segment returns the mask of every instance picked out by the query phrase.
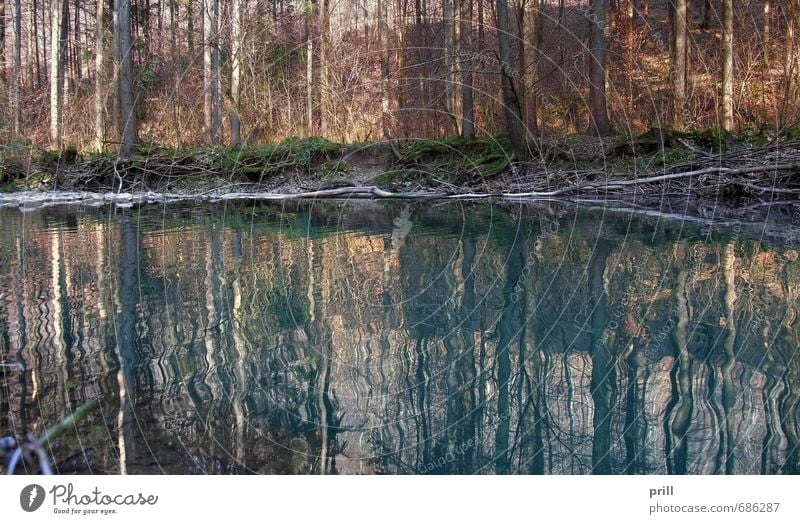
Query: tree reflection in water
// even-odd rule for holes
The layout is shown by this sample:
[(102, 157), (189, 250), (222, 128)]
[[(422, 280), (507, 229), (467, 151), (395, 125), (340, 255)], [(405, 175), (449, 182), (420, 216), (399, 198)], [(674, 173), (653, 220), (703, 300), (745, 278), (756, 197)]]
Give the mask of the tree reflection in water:
[(557, 205), (498, 208), (487, 206), (358, 203), (312, 203), (288, 205), (142, 207), (138, 209), (47, 208), (29, 212), (0, 208), (1, 357), (6, 364), (1, 373), (0, 435), (37, 434), (88, 400), (101, 398), (103, 407), (51, 448), (59, 472), (452, 473), (596, 474), (697, 473), (752, 474), (797, 473), (800, 466), (798, 414), (798, 285), (800, 278), (797, 249), (778, 235), (766, 239), (710, 226), (693, 226), (634, 214), (569, 210)]

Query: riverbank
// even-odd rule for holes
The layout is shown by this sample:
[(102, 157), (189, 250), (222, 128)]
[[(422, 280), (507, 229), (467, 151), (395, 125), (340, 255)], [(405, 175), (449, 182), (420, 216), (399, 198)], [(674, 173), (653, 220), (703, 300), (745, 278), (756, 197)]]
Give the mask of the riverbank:
[(128, 160), (109, 154), (84, 154), (69, 148), (59, 154), (43, 150), (4, 147), (0, 161), (0, 191), (59, 191), (59, 199), (140, 202), (156, 199), (225, 198), (297, 199), (302, 198), (433, 198), (437, 199), (542, 198), (636, 200), (640, 205), (691, 197), (736, 206), (799, 200), (800, 194), (800, 139), (794, 136), (730, 135), (714, 131), (683, 133), (656, 128), (637, 136), (606, 139), (572, 136), (543, 141), (532, 148), (530, 161), (512, 161), (509, 142), (504, 135), (467, 141), (460, 138), (404, 140), (343, 145), (316, 137), (290, 139), (275, 145), (240, 148), (210, 148), (177, 150), (143, 146)]

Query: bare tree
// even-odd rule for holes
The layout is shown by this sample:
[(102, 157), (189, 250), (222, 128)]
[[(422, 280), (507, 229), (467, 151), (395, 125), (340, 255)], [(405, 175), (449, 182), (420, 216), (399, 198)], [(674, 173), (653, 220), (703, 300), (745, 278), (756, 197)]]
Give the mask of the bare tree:
[(381, 83), (381, 116), (383, 139), (390, 139), (389, 113), (389, 74), (388, 41), (387, 6), (387, 0), (377, 0), (378, 22), (379, 27), (380, 55)]
[(50, 144), (53, 149), (61, 149), (61, 103), (63, 83), (63, 49), (60, 44), (62, 40), (62, 0), (51, 0), (50, 71)]
[(219, 0), (203, 0), (203, 33), (204, 95), (204, 110), (205, 124), (212, 144), (219, 144), (221, 139), (220, 91), (219, 68)]
[(231, 135), (231, 144), (237, 146), (241, 144), (241, 122), (239, 113), (240, 91), (241, 63), (242, 46), (241, 35), (241, 11), (240, 0), (232, 0), (232, 4), (231, 41), (232, 45), (231, 52), (232, 56), (231, 69), (231, 111), (230, 115)]
[(96, 11), (95, 36), (96, 40), (95, 47), (95, 90), (94, 99), (95, 121), (95, 150), (99, 152), (103, 151), (106, 137), (105, 120), (106, 85), (105, 54), (105, 29), (106, 6), (107, 0), (97, 0)]
[(133, 89), (134, 83), (132, 61), (132, 50), (130, 11), (130, 0), (115, 0), (114, 10), (115, 49), (118, 54), (116, 58), (116, 67), (119, 71), (119, 89), (118, 93), (120, 113), (121, 146), (120, 153), (123, 157), (128, 157), (132, 154), (136, 140), (136, 120)]
[(591, 26), (589, 40), (590, 52), (589, 69), (590, 111), (589, 134), (595, 136), (607, 136), (612, 133), (607, 110), (606, 83), (607, 74), (606, 67), (606, 58), (607, 52), (605, 36), (606, 22), (606, 0), (589, 0), (589, 15)]
[(447, 129), (447, 134), (453, 134), (455, 118), (454, 92), (455, 84), (455, 76), (454, 72), (455, 68), (454, 51), (455, 46), (454, 35), (454, 0), (443, 0), (444, 47), (444, 104), (448, 122)]
[(522, 71), (521, 94), (521, 100), (524, 116), (524, 121), (526, 129), (526, 134), (538, 134), (538, 121), (537, 86), (538, 77), (537, 72), (539, 58), (538, 51), (540, 47), (540, 0), (523, 0), (522, 9), (522, 15), (520, 21), (520, 62)]
[(462, 135), (464, 139), (469, 140), (474, 139), (474, 124), (473, 77), (472, 60), (470, 55), (472, 52), (472, 30), (473, 8), (473, 0), (461, 0), (460, 4), (461, 8), (460, 20), (461, 26), (460, 33), (462, 54), (464, 54), (462, 76)]
[(733, 105), (733, 58), (734, 54), (733, 43), (733, 0), (723, 0), (723, 67), (722, 90), (722, 128), (727, 131), (732, 131), (734, 126)]
[(506, 0), (496, 0), (498, 31), (499, 55), (501, 69), (502, 97), (503, 107), (507, 124), (507, 128), (511, 143), (513, 155), (517, 159), (527, 159), (527, 148), (518, 96), (513, 82), (514, 76), (512, 53), (510, 43), (508, 5)]
[(687, 51), (687, 0), (672, 0), (669, 5), (672, 10), (672, 47), (671, 74), (673, 97), (673, 126), (678, 129), (682, 129), (685, 125), (684, 118), (684, 113), (686, 101)]
[[(13, 109), (13, 133), (16, 138), (21, 137), (21, 110), (20, 87), (23, 79), (21, 59), (21, 21), (22, 17), (21, 0), (14, 0), (14, 39), (13, 50), (14, 72), (14, 79), (12, 103)], [(1, 39), (0, 40), (0, 45), (3, 45)]]
[(5, 16), (5, 0), (0, 0), (0, 115), (2, 115), (7, 96), (6, 89), (6, 43), (5, 39), (6, 35)]

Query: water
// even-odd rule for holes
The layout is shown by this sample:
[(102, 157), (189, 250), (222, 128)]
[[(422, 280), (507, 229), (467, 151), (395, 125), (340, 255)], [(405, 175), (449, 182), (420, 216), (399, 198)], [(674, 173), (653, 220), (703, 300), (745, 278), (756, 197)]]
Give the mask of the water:
[(0, 435), (38, 435), (88, 401), (100, 398), (100, 407), (46, 447), (56, 470), (63, 473), (617, 473), (796, 473), (800, 467), (800, 356), (798, 215), (776, 209), (773, 222), (724, 225), (558, 205), (379, 203), (256, 204), (238, 203), (0, 209)]

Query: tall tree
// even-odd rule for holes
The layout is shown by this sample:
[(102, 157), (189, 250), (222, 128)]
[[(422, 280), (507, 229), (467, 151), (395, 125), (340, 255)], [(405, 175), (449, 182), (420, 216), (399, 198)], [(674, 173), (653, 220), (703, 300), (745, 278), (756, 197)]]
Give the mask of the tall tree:
[(590, 52), (589, 69), (590, 111), (589, 134), (595, 136), (607, 136), (611, 134), (611, 129), (607, 109), (606, 82), (607, 75), (606, 64), (607, 51), (605, 34), (606, 24), (606, 0), (589, 0), (589, 17), (591, 24), (589, 40)]
[(520, 21), (520, 36), (521, 44), (519, 48), (522, 73), (522, 80), (520, 84), (521, 92), (521, 99), (525, 125), (527, 134), (534, 135), (538, 133), (538, 124), (537, 85), (538, 78), (537, 71), (539, 59), (538, 52), (540, 45), (540, 0), (523, 0), (522, 9), (522, 15)]
[(507, 0), (496, 0), (499, 54), (501, 73), (502, 99), (509, 137), (511, 142), (514, 157), (519, 160), (527, 158), (527, 147), (518, 96), (513, 82), (514, 76), (512, 52), (510, 44), (508, 5)]
[(103, 150), (106, 137), (105, 120), (106, 84), (105, 54), (106, 10), (106, 6), (107, 0), (97, 0), (96, 5), (95, 38), (95, 87), (94, 100), (95, 122), (95, 150), (99, 152)]
[(764, 0), (763, 4), (763, 21), (762, 30), (763, 60), (764, 66), (767, 70), (769, 68), (770, 44), (770, 0)]
[(329, 0), (323, 0), (321, 10), (320, 60), (320, 121), (319, 123), (320, 133), (324, 135), (327, 131), (327, 124), (328, 112), (330, 108), (330, 83), (329, 60), (331, 48), (330, 19), (330, 7)]
[(114, 0), (114, 14), (115, 48), (118, 54), (116, 58), (116, 69), (119, 69), (119, 85), (118, 90), (121, 138), (121, 145), (120, 154), (124, 157), (128, 157), (132, 154), (136, 140), (136, 118), (134, 102), (134, 83), (132, 61), (132, 50), (130, 8), (130, 0)]
[(733, 0), (723, 0), (723, 67), (722, 90), (722, 128), (727, 131), (732, 131), (734, 126), (733, 105), (733, 62), (734, 58), (733, 37)]
[(389, 112), (389, 69), (388, 44), (387, 0), (377, 0), (378, 22), (379, 27), (380, 55), (381, 83), (381, 116), (383, 139), (390, 139)]
[(13, 110), (13, 126), (14, 136), (18, 139), (21, 135), (21, 99), (20, 90), (23, 79), (21, 57), (21, 21), (22, 17), (21, 0), (15, 0), (14, 5), (14, 36), (13, 55), (14, 67), (13, 98), (12, 102)]
[(62, 16), (62, 0), (51, 0), (50, 5), (51, 9), (50, 60), (50, 144), (53, 149), (61, 149), (61, 100), (63, 80), (62, 48), (60, 44), (61, 40)]
[(473, 76), (473, 70), (471, 54), (472, 52), (472, 31), (473, 9), (473, 0), (461, 0), (460, 4), (461, 8), (460, 20), (461, 26), (460, 34), (461, 42), (461, 49), (464, 56), (462, 74), (462, 137), (467, 140), (473, 139), (475, 134), (474, 125)]
[(454, 38), (454, 0), (443, 0), (444, 47), (444, 67), (445, 71), (444, 80), (444, 101), (445, 111), (447, 115), (448, 123), (446, 127), (446, 134), (453, 134), (453, 129), (455, 120), (454, 109), (454, 101), (455, 79), (454, 71), (455, 67), (454, 54), (455, 43)]
[(2, 116), (7, 97), (6, 88), (6, 37), (5, 14), (5, 0), (0, 0), (0, 114)]
[(230, 116), (231, 136), (231, 143), (236, 146), (241, 144), (241, 122), (239, 113), (240, 93), (241, 59), (242, 48), (241, 33), (241, 11), (240, 0), (232, 0), (231, 44), (232, 42), (231, 52), (232, 56), (231, 71), (231, 112)]
[(309, 0), (306, 5), (305, 25), (306, 39), (306, 76), (305, 80), (306, 84), (306, 134), (310, 136), (314, 133), (313, 100), (313, 90), (314, 86), (313, 69), (314, 41), (314, 19), (316, 7), (316, 0)]
[(204, 114), (206, 128), (212, 144), (219, 144), (221, 139), (220, 89), (219, 66), (219, 0), (203, 0), (203, 39), (204, 89)]
[(685, 126), (684, 117), (686, 98), (687, 56), (687, 0), (670, 0), (672, 26), (671, 65), (671, 76), (673, 96), (673, 106), (672, 125), (677, 129), (681, 129)]

